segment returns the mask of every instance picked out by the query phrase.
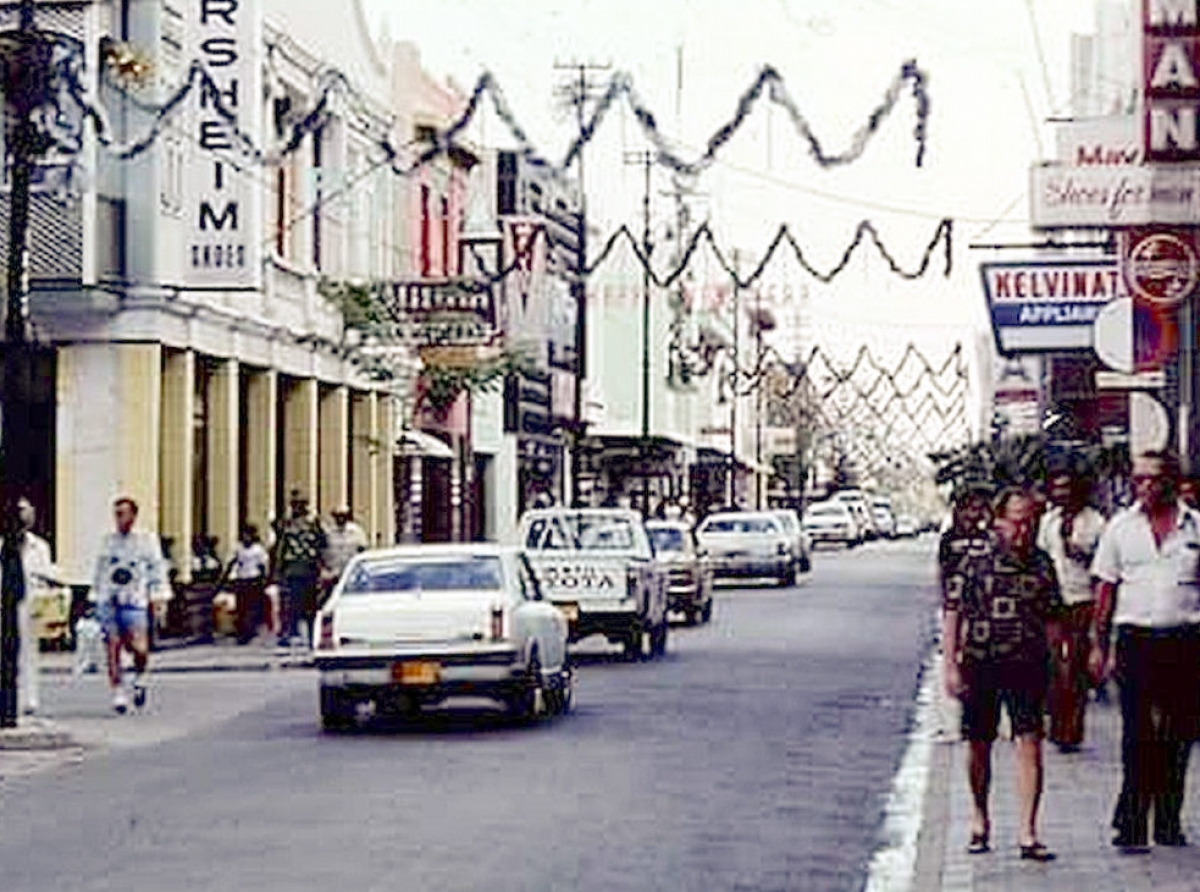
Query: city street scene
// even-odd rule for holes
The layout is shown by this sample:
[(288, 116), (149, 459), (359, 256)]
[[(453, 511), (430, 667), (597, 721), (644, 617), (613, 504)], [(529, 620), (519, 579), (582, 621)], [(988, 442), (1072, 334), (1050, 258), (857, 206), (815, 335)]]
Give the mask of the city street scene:
[(1200, 890), (1200, 778), (1191, 754), (1200, 726), (1200, 0), (514, 0), (0, 0), (3, 310), (0, 380), (0, 892), (356, 889), (434, 892), (943, 892)]

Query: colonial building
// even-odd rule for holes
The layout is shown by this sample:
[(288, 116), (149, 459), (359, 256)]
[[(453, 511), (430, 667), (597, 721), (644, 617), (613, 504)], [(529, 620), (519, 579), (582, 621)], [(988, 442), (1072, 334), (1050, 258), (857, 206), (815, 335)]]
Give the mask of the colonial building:
[[(68, 579), (86, 583), (99, 534), (111, 524), (111, 500), (124, 493), (141, 502), (143, 525), (172, 540), (181, 579), (187, 581), (189, 544), (196, 535), (216, 536), (225, 555), (244, 522), (265, 528), (285, 510), (289, 490), (300, 489), (323, 514), (346, 502), (377, 544), (395, 540), (393, 461), (397, 413), (392, 393), (362, 367), (357, 335), (346, 330), (341, 310), (321, 289), (322, 280), (390, 278), (400, 265), (393, 226), (397, 176), (379, 161), (382, 141), (393, 140), (389, 70), (367, 32), (358, 0), (337, 4), (308, 0), (250, 0), (232, 3), (106, 2), (39, 5), (39, 26), (72, 32), (87, 46), (86, 70), (116, 143), (129, 143), (153, 133), (145, 148), (123, 161), (89, 135), (78, 159), (80, 187), (71, 199), (39, 191), (33, 208), (31, 316), (43, 357), (38, 430), (47, 457), (44, 478), (31, 483), (49, 520), (58, 558)], [(101, 46), (129, 45), (152, 61), (152, 82), (121, 90), (105, 76)], [(193, 89), (172, 114), (154, 113), (186, 81), (195, 60), (204, 61), (215, 82), (210, 89)], [(235, 114), (238, 136), (225, 123), (223, 110)]]

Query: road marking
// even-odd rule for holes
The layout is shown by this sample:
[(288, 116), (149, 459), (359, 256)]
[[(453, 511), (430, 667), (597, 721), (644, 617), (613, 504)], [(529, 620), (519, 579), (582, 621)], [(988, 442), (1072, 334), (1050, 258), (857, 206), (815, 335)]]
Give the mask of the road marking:
[(872, 856), (863, 892), (910, 892), (914, 881), (925, 797), (928, 788), (937, 720), (940, 670), (938, 649), (935, 645), (922, 667), (922, 678), (916, 700), (916, 708), (908, 745), (892, 784), (884, 812), (882, 843)]

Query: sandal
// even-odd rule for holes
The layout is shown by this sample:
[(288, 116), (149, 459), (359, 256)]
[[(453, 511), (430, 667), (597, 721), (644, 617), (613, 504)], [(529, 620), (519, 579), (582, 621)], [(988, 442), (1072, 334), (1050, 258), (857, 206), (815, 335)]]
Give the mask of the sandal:
[(1021, 860), (1029, 860), (1041, 863), (1046, 863), (1056, 859), (1056, 855), (1040, 842), (1035, 842), (1030, 845), (1020, 845), (1020, 856)]
[(987, 833), (972, 833), (970, 840), (966, 850), (968, 854), (973, 855), (986, 853), (991, 851)]

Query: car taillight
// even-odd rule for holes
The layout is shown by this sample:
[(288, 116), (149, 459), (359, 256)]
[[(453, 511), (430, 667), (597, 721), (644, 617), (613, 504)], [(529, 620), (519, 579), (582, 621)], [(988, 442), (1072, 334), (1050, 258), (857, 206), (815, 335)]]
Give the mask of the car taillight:
[(322, 613), (321, 618), (320, 633), (318, 643), (318, 649), (333, 649), (334, 645), (334, 621), (332, 613)]
[(495, 641), (502, 640), (504, 636), (504, 612), (502, 606), (496, 605), (492, 607), (490, 617), (490, 631), (491, 639)]

